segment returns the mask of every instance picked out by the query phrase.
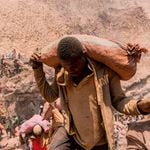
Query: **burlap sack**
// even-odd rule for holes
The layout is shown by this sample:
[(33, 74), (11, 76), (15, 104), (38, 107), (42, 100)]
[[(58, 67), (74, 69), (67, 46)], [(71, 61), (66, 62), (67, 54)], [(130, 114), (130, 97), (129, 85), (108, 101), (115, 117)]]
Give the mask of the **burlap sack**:
[[(114, 42), (104, 39), (93, 36), (85, 35), (66, 35), (68, 36), (72, 36), (77, 38), (82, 44), (83, 45), (85, 54), (89, 57), (95, 60), (103, 63), (109, 67), (113, 70), (120, 76), (122, 80), (127, 80), (131, 78), (136, 72), (137, 63), (140, 59), (142, 51), (143, 52), (145, 52), (145, 49), (142, 49), (138, 47), (138, 45), (133, 46), (129, 45), (128, 46), (124, 46), (116, 42)], [(43, 49), (41, 51), (42, 55), (41, 58), (41, 62), (42, 62), (48, 65), (48, 66), (55, 67), (59, 64), (59, 60), (57, 56), (57, 51), (56, 53), (57, 46), (60, 40), (67, 36), (65, 36), (52, 43)]]

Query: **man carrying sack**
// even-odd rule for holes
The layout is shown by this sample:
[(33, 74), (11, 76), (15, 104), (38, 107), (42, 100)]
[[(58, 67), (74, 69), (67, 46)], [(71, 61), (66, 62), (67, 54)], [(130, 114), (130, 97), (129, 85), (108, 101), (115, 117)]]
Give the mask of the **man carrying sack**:
[[(35, 53), (31, 56), (32, 66), (34, 73), (35, 79), (41, 94), (48, 102), (52, 102), (59, 97), (60, 97), (62, 105), (62, 110), (61, 112), (64, 118), (63, 127), (58, 128), (57, 132), (53, 135), (49, 149), (50, 150), (85, 150), (104, 150), (113, 149), (113, 123), (114, 119), (113, 114), (113, 107), (119, 111), (126, 114), (131, 115), (147, 114), (150, 113), (150, 99), (140, 100), (135, 100), (127, 98), (123, 92), (121, 88), (120, 81), (120, 77), (111, 69), (107, 67), (104, 63), (98, 62), (85, 55), (82, 44), (77, 38), (73, 37), (65, 37), (59, 41), (57, 48), (57, 55), (59, 59), (60, 63), (55, 69), (55, 76), (54, 80), (52, 84), (48, 84), (43, 69), (43, 63), (40, 61), (41, 57), (40, 53)], [(140, 51), (140, 47), (131, 47), (135, 50)], [(60, 135), (64, 135), (60, 138), (56, 138)]]

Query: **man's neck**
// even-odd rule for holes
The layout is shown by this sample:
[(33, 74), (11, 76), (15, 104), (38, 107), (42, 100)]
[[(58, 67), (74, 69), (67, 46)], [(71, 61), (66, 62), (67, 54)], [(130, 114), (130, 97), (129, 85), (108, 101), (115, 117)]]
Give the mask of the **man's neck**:
[(75, 77), (72, 77), (73, 82), (77, 84), (79, 84), (82, 80), (84, 78), (88, 75), (90, 75), (92, 72), (89, 68), (87, 64), (84, 69), (80, 75)]

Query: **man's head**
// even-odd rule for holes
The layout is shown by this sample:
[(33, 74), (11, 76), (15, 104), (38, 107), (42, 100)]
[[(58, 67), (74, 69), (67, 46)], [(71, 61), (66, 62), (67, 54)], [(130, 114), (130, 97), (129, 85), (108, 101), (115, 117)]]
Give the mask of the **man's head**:
[(61, 65), (66, 69), (71, 76), (79, 76), (82, 72), (85, 66), (86, 62), (85, 55), (84, 57), (83, 49), (82, 45), (80, 41), (74, 37), (67, 37), (65, 38), (64, 38), (59, 42), (57, 50), (57, 53), (60, 60)]

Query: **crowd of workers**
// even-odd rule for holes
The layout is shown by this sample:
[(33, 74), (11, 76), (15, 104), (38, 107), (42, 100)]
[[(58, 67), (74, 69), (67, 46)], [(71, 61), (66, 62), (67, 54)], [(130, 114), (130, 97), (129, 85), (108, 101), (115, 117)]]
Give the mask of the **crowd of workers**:
[(21, 72), (22, 70), (23, 61), (22, 63), (22, 57), (20, 53), (16, 53), (18, 52), (14, 49), (10, 52), (5, 54), (0, 55), (0, 76), (1, 78), (5, 76), (7, 77), (11, 77)]

